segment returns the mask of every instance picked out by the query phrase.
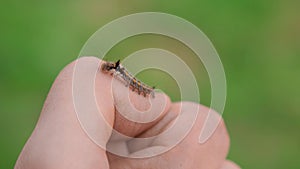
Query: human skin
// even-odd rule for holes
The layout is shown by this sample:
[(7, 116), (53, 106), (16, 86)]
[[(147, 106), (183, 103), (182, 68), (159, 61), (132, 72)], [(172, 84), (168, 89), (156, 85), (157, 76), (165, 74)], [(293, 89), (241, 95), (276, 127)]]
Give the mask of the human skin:
[[(96, 133), (97, 140), (92, 139), (80, 122), (75, 110), (72, 90), (73, 76), (75, 65), (81, 63), (86, 66), (79, 68), (79, 78), (84, 84), (86, 76), (96, 71), (101, 63), (100, 59), (93, 57), (82, 57), (66, 66), (59, 74), (52, 86), (46, 100), (37, 124), (32, 134), (25, 145), (15, 165), (16, 169), (61, 169), (65, 168), (80, 169), (93, 169), (97, 168), (102, 169), (170, 169), (185, 168), (200, 169), (238, 169), (239, 167), (231, 161), (226, 160), (229, 147), (229, 137), (223, 120), (221, 120), (216, 129), (206, 142), (200, 144), (198, 140), (202, 128), (203, 128), (208, 113), (213, 113), (214, 116), (220, 116), (206, 107), (195, 103), (185, 102), (171, 103), (169, 97), (161, 93), (157, 93), (154, 99), (149, 104), (149, 99), (139, 95), (135, 92), (129, 91), (122, 83), (115, 81), (113, 77), (100, 71), (95, 73), (94, 89), (96, 104), (100, 107), (102, 115), (107, 123), (103, 123), (95, 124), (96, 131), (101, 131)], [(179, 132), (180, 128), (175, 127), (179, 116), (188, 116), (192, 113), (198, 114), (194, 124), (184, 139), (169, 150), (161, 154), (146, 158), (130, 158), (132, 157), (162, 150), (171, 146), (168, 139), (175, 137)], [(139, 145), (117, 136), (112, 136), (112, 128), (107, 126), (113, 126), (113, 129), (127, 136), (144, 138), (157, 135), (169, 129), (170, 131), (168, 137), (159, 137), (152, 143), (148, 145)], [(98, 143), (103, 143), (113, 147), (117, 147), (119, 151), (124, 153), (128, 157), (122, 157), (106, 151), (105, 146), (99, 146)], [(153, 118), (152, 113), (156, 118), (146, 123), (135, 122), (124, 117), (132, 114), (137, 116), (141, 119)], [(137, 114), (136, 110), (144, 111), (149, 110), (148, 114), (144, 117)], [(179, 126), (185, 125), (186, 121), (178, 121)]]

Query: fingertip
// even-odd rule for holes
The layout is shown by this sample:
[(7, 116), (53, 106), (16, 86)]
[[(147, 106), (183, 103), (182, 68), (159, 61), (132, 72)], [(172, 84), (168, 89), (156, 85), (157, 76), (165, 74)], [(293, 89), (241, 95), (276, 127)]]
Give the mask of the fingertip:
[(155, 97), (157, 98), (155, 102), (153, 103), (158, 105), (159, 104), (160, 104), (164, 106), (164, 109), (162, 110), (162, 114), (164, 114), (170, 109), (171, 105), (171, 100), (169, 96), (164, 93), (155, 93)]
[(150, 97), (146, 97), (139, 95), (135, 92), (131, 91), (122, 84), (120, 84), (117, 82), (116, 86), (113, 88), (115, 105), (116, 109), (116, 116), (114, 128), (119, 132), (125, 135), (132, 137), (138, 135), (152, 126), (158, 122), (168, 111), (171, 105), (170, 98), (166, 94), (162, 93), (156, 93), (154, 98)]

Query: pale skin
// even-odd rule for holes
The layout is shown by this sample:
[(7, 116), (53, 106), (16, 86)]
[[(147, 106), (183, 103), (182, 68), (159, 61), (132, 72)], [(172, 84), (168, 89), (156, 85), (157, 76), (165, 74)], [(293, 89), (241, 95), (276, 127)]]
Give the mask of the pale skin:
[[(174, 124), (177, 117), (181, 114), (188, 114), (198, 109), (198, 114), (195, 124), (185, 138), (169, 151), (152, 157), (139, 159), (130, 157), (142, 154), (147, 151), (156, 151), (170, 145), (168, 140), (177, 133), (175, 128), (168, 137), (162, 137), (155, 140), (155, 144), (147, 145), (136, 145), (120, 138), (111, 136), (112, 130), (104, 124), (96, 124), (102, 132), (96, 133), (101, 142), (107, 143), (113, 147), (118, 147), (119, 150), (124, 152), (128, 157), (122, 157), (106, 151), (103, 147), (97, 145), (88, 135), (82, 127), (78, 119), (74, 108), (72, 90), (72, 80), (74, 67), (77, 62), (82, 62), (86, 66), (78, 71), (87, 72), (97, 69), (101, 61), (97, 58), (93, 57), (83, 57), (67, 65), (60, 73), (53, 84), (45, 102), (38, 122), (32, 134), (23, 149), (15, 165), (15, 169), (63, 169), (67, 168), (78, 169), (143, 169), (184, 169), (188, 168), (197, 169), (238, 169), (239, 167), (231, 161), (226, 160), (229, 147), (229, 137), (223, 119), (221, 121), (211, 137), (204, 144), (199, 144), (198, 140), (200, 132), (203, 127), (209, 108), (195, 103), (188, 102), (172, 103), (167, 95), (157, 93), (151, 104), (150, 113), (158, 117), (150, 122), (144, 123), (133, 122), (122, 115), (127, 114), (135, 115), (132, 105), (139, 110), (148, 110), (150, 105), (147, 98), (134, 92), (128, 91), (124, 84), (117, 82), (112, 85), (113, 77), (100, 71), (96, 73), (95, 82), (95, 97), (103, 115), (107, 123), (119, 132), (125, 135), (133, 137), (147, 137), (156, 135), (163, 132)], [(126, 97), (128, 92), (131, 98)], [(130, 100), (130, 104), (125, 101), (123, 100)], [(81, 76), (83, 81), (85, 76)], [(149, 116), (144, 118), (153, 118)]]

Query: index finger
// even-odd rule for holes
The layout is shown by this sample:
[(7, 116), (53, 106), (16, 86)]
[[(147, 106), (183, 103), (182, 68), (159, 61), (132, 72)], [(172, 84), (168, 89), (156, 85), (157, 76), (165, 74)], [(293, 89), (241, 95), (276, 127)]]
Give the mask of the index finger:
[[(133, 91), (127, 86), (118, 78), (102, 71), (100, 71), (99, 76), (107, 76), (110, 80), (110, 85), (112, 90), (113, 100), (115, 108), (115, 114), (114, 129), (118, 132), (122, 134), (130, 137), (134, 137), (138, 135), (149, 128), (157, 123), (166, 113), (170, 106), (170, 100), (168, 96), (162, 93), (156, 93), (154, 99), (149, 95), (145, 96), (137, 92)], [(106, 62), (102, 61), (101, 65)]]

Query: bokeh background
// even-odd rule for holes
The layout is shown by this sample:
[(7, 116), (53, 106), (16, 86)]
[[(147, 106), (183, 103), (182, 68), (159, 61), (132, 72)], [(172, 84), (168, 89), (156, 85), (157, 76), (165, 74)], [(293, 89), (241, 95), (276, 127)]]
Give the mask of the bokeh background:
[[(0, 28), (1, 32), (0, 47), (0, 168), (12, 168), (23, 146), (34, 128), (47, 93), (59, 71), (67, 64), (77, 57), (81, 48), (85, 42), (97, 29), (116, 18), (133, 13), (150, 11), (170, 13), (186, 19), (200, 28), (211, 40), (218, 52), (222, 61), (226, 72), (228, 88), (227, 103), (223, 116), (226, 122), (231, 138), (231, 147), (228, 158), (235, 161), (244, 168), (267, 169), (300, 169), (299, 159), (300, 155), (300, 114), (299, 109), (300, 97), (300, 0), (254, 0), (240, 1), (236, 0), (222, 1), (170, 1), (156, 0), (146, 1), (136, 0), (130, 1), (68, 0), (64, 1), (56, 0), (49, 1), (21, 0), (1, 1), (0, 10)], [(107, 55), (107, 61), (125, 57), (135, 51), (145, 48), (161, 48), (171, 51), (181, 57), (190, 64), (197, 77), (201, 94), (201, 103), (209, 106), (210, 100), (210, 85), (204, 68), (191, 51), (184, 45), (173, 39), (154, 35), (143, 35), (127, 39), (116, 45)], [(147, 83), (154, 83), (170, 95), (174, 102), (180, 99), (175, 81), (170, 77), (154, 81), (154, 77), (165, 73), (152, 71), (145, 71), (137, 75)]]

